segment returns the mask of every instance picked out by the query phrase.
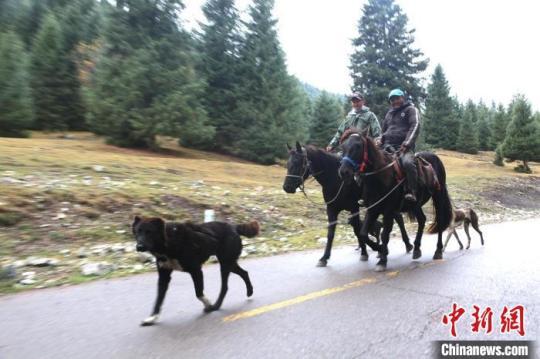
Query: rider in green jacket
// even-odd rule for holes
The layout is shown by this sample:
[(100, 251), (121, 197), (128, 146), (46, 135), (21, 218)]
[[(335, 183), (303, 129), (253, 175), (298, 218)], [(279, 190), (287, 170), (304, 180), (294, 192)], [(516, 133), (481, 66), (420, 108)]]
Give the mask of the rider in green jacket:
[(350, 97), (352, 105), (352, 109), (340, 125), (336, 133), (325, 150), (329, 151), (329, 152), (335, 149), (339, 144), (339, 140), (345, 131), (350, 128), (355, 128), (365, 133), (370, 137), (375, 138), (381, 136), (381, 130), (379, 122), (375, 114), (370, 111), (368, 107), (364, 106), (365, 101), (362, 94), (355, 92)]

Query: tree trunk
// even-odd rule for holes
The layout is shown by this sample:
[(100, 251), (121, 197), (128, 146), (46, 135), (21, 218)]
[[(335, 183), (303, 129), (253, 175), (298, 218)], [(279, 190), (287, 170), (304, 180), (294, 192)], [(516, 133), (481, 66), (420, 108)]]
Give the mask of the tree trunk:
[(524, 168), (527, 174), (528, 173), (532, 173), (532, 172), (529, 166), (528, 165), (528, 161), (525, 161), (524, 159), (523, 164)]

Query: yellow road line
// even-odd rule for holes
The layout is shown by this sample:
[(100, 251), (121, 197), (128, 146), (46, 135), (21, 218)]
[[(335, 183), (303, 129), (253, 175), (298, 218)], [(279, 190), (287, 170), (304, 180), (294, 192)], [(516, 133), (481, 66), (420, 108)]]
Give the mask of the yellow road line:
[[(372, 284), (379, 280), (375, 277), (369, 277), (371, 278), (366, 278), (346, 284), (341, 286), (310, 293), (287, 300), (264, 306), (247, 311), (234, 314), (227, 316), (222, 319), (223, 322), (232, 322), (240, 319), (244, 319), (260, 315), (265, 313), (301, 303), (340, 292), (350, 289), (360, 287), (367, 284)], [(393, 278), (400, 274), (400, 270), (387, 272), (384, 277)], [(425, 267), (433, 265), (444, 261), (433, 261), (435, 262), (422, 263), (421, 266)]]
[[(223, 322), (229, 322), (252, 317), (268, 312), (294, 305), (321, 297), (326, 296), (350, 289), (377, 282), (376, 277), (371, 277), (349, 283), (342, 286), (326, 289), (300, 296), (287, 300), (264, 306), (251, 310), (230, 315), (224, 318), (223, 317)], [(391, 272), (387, 274), (392, 276), (398, 274), (395, 272)]]

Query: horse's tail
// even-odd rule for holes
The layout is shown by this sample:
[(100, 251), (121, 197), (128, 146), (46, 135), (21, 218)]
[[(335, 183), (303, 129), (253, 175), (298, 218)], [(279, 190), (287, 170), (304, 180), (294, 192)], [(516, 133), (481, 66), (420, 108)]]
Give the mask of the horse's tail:
[(430, 154), (430, 156), (421, 156), (430, 162), (437, 176), (440, 186), (440, 188), (434, 190), (432, 196), (435, 215), (435, 220), (429, 227), (427, 230), (428, 233), (435, 233), (442, 232), (448, 228), (452, 220), (453, 214), (453, 209), (451, 200), (447, 189), (446, 180), (446, 174), (444, 166), (439, 157), (434, 154)]

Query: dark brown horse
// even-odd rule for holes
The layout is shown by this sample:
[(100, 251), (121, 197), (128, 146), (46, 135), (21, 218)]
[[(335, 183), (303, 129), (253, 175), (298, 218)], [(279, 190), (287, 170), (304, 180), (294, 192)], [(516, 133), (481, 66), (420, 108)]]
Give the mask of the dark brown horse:
[[(428, 229), (428, 233), (438, 233), (437, 247), (433, 259), (442, 259), (443, 253), (442, 233), (449, 225), (452, 219), (452, 207), (446, 184), (446, 174), (445, 169), (439, 157), (432, 153), (426, 152), (417, 153), (417, 157), (422, 158), (419, 168), (425, 176), (418, 176), (424, 180), (419, 183), (417, 194), (417, 202), (412, 203), (404, 200), (403, 176), (394, 156), (378, 148), (372, 139), (357, 133), (353, 133), (343, 142), (344, 156), (339, 171), (340, 176), (346, 181), (352, 182), (353, 177), (361, 178), (364, 188), (364, 195), (370, 205), (367, 211), (360, 234), (361, 241), (380, 253), (380, 259), (375, 270), (381, 271), (386, 269), (389, 237), (393, 224), (394, 214), (401, 212), (406, 212), (415, 217), (418, 223), (418, 229), (414, 244), (413, 259), (421, 258), (421, 240), (426, 219), (422, 207), (431, 197), (435, 210), (435, 221)], [(382, 236), (382, 245), (372, 242), (367, 235), (367, 230), (381, 213), (384, 217)]]
[[(356, 183), (344, 183), (338, 176), (340, 161), (338, 156), (312, 146), (302, 147), (297, 141), (295, 150), (289, 147), (289, 157), (287, 165), (287, 173), (283, 186), (284, 191), (288, 193), (295, 193), (297, 188), (303, 188), (304, 183), (311, 175), (321, 185), (329, 224), (325, 252), (318, 262), (318, 266), (326, 266), (330, 257), (338, 216), (341, 211), (345, 210), (351, 213), (350, 222), (359, 241), (359, 246), (361, 250), (361, 261), (368, 261), (368, 256), (365, 243), (361, 242), (359, 237), (362, 226), (359, 214), (359, 208), (360, 190)], [(412, 248), (406, 232), (401, 214), (397, 214), (395, 218), (400, 228), (407, 252), (411, 252)], [(380, 222), (374, 221), (368, 231), (378, 239), (381, 227)]]

